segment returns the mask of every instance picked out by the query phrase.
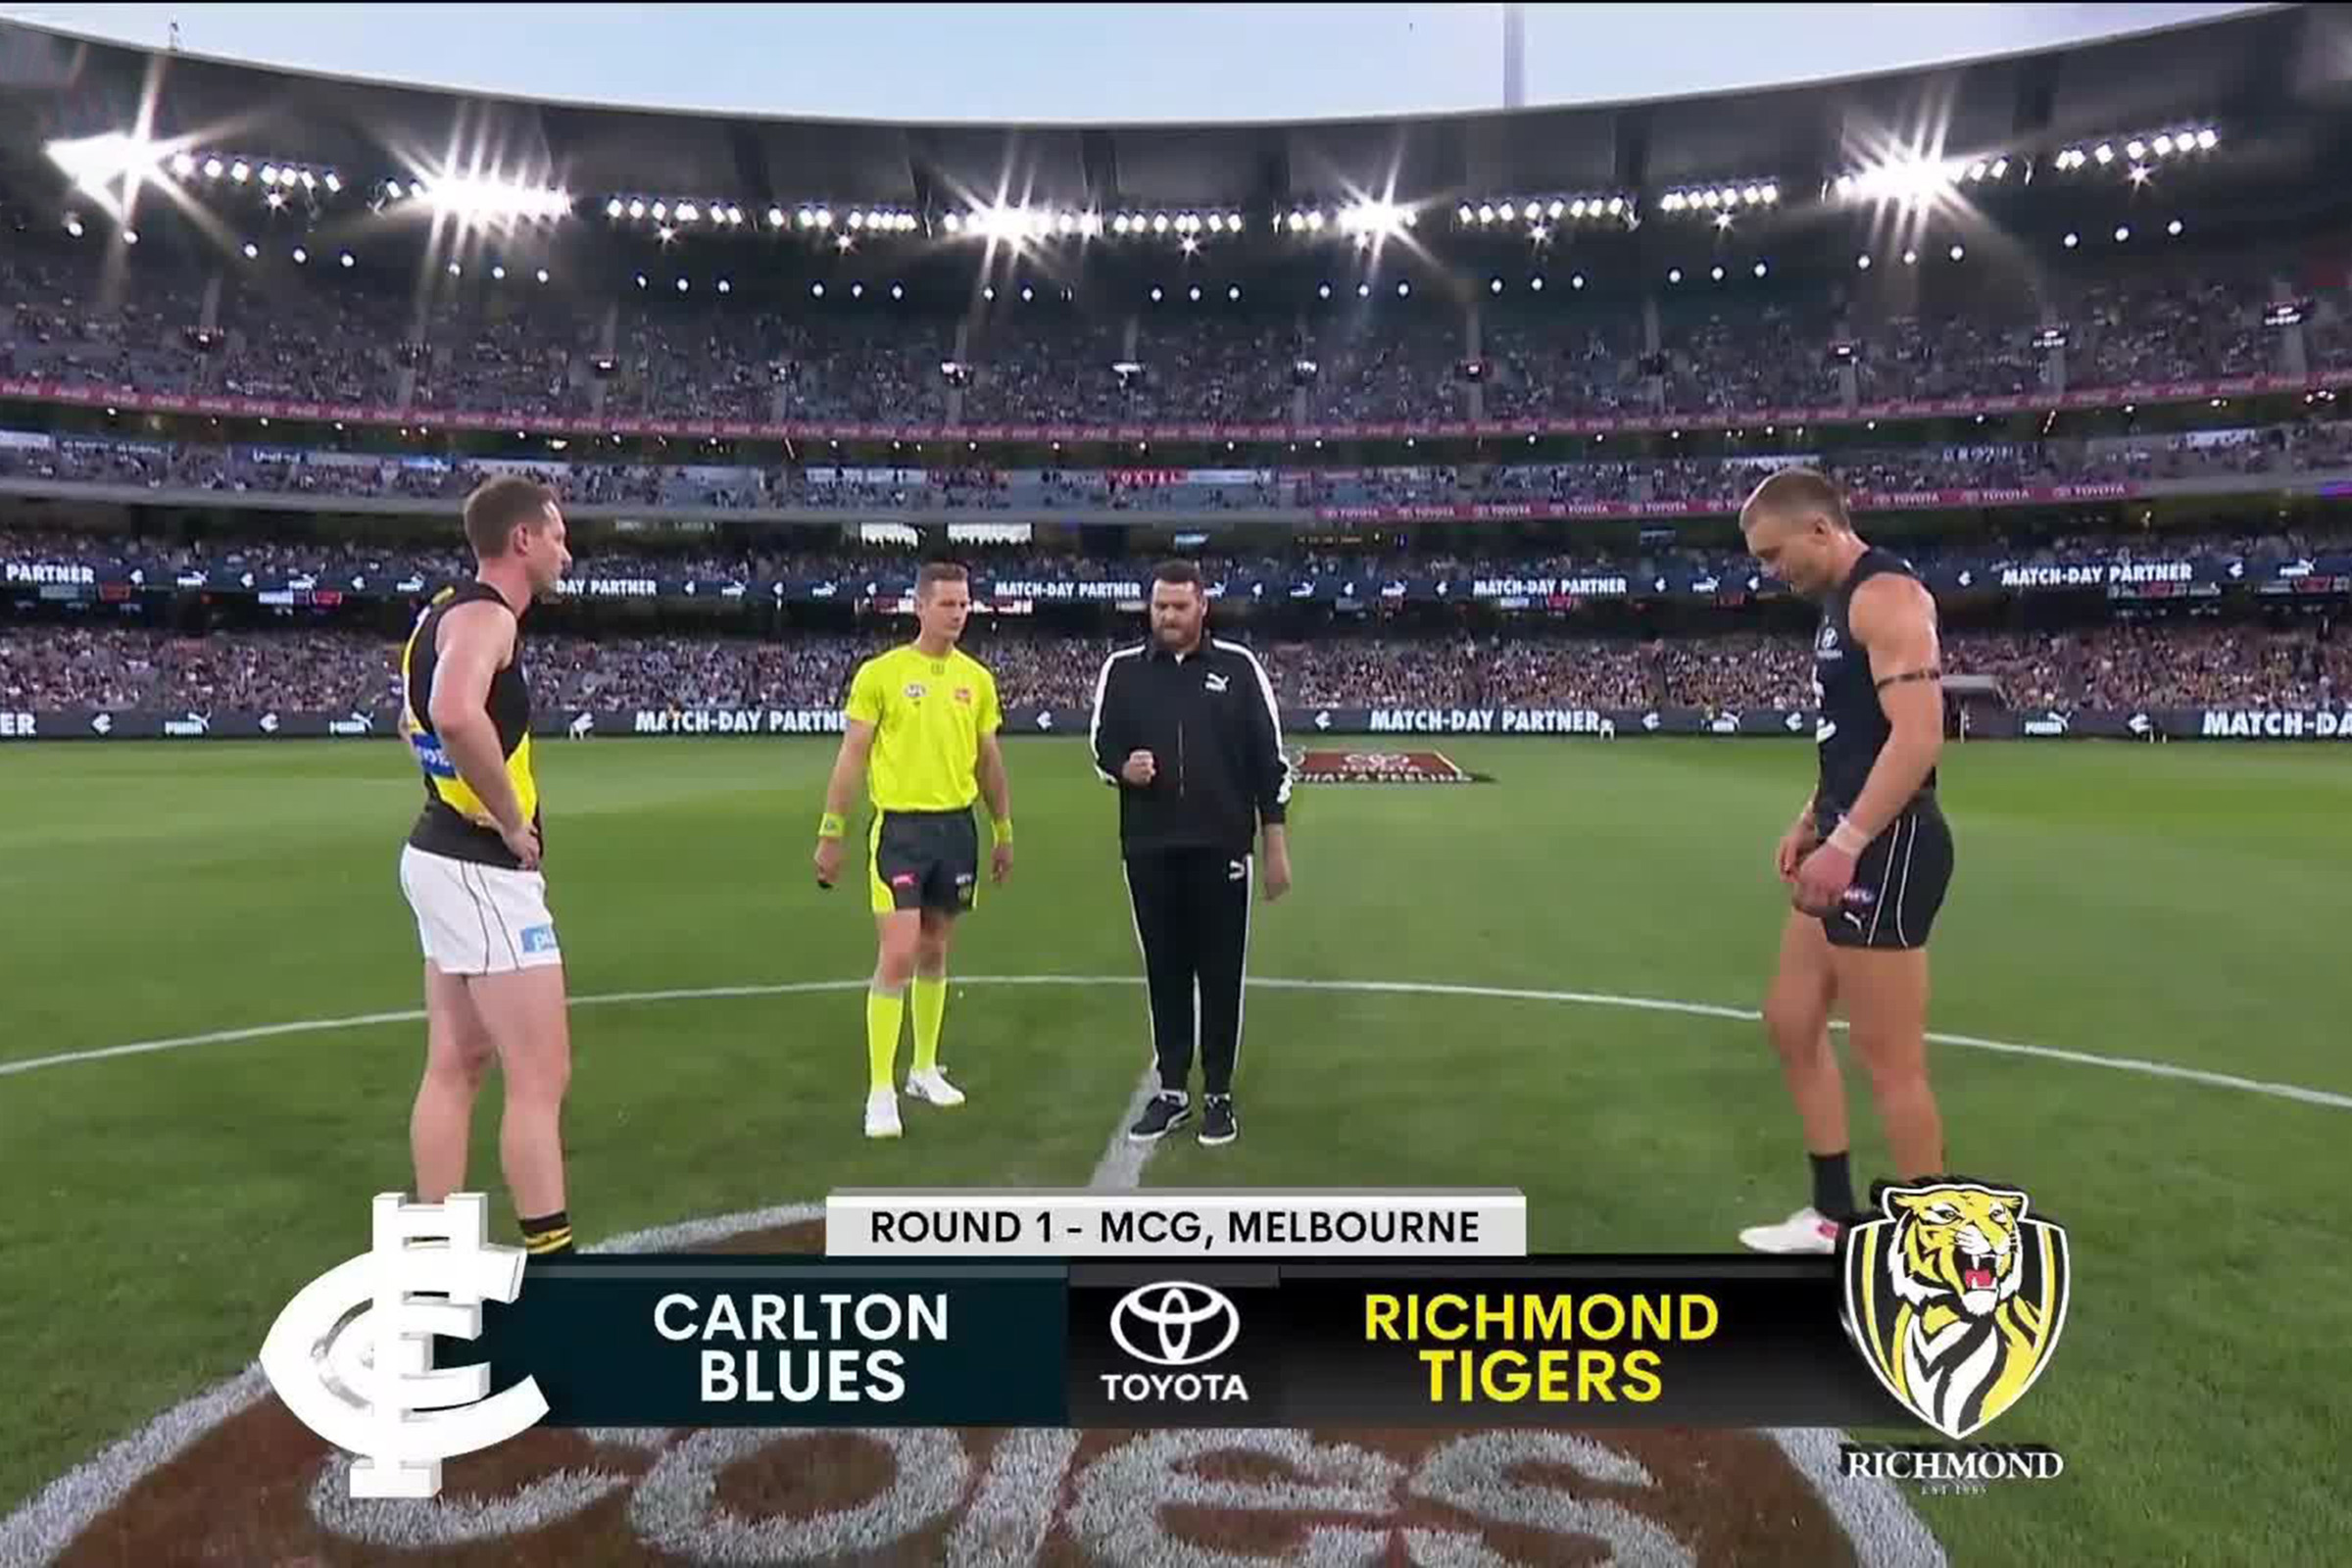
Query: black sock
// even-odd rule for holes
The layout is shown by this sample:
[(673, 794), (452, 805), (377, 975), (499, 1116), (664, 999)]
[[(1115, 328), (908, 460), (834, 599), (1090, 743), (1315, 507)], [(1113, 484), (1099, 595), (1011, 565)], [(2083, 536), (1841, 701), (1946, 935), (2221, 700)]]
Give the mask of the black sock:
[(1808, 1154), (1812, 1175), (1814, 1210), (1825, 1217), (1843, 1224), (1855, 1210), (1847, 1152), (1841, 1151), (1833, 1154)]
[(520, 1223), (526, 1252), (533, 1258), (567, 1255), (574, 1252), (571, 1230), (565, 1210), (559, 1210), (542, 1218), (521, 1218)]

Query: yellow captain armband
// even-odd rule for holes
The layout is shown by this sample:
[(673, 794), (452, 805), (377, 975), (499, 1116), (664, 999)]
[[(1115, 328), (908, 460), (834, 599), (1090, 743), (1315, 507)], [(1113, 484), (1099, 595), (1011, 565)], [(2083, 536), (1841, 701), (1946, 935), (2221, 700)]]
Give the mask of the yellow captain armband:
[(818, 836), (827, 839), (838, 839), (846, 836), (846, 825), (844, 817), (839, 813), (828, 811), (821, 815)]

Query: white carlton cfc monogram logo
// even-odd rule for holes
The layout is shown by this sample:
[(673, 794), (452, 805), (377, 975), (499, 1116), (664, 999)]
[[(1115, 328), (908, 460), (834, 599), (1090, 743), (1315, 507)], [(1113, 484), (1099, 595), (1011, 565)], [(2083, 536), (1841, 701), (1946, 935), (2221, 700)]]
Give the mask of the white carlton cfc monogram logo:
[(350, 1495), (362, 1498), (427, 1498), (441, 1491), (441, 1460), (504, 1443), (541, 1421), (550, 1407), (532, 1378), (491, 1396), (488, 1367), (432, 1368), (432, 1337), (477, 1338), (483, 1301), (513, 1302), (519, 1291), (526, 1255), (521, 1249), (486, 1244), (487, 1202), (482, 1194), (456, 1194), (440, 1204), (413, 1204), (390, 1193), (373, 1200), (371, 1250), (335, 1267), (300, 1292), (272, 1324), (260, 1356), (264, 1373), (286, 1407), (318, 1437), (359, 1456), (350, 1471)]

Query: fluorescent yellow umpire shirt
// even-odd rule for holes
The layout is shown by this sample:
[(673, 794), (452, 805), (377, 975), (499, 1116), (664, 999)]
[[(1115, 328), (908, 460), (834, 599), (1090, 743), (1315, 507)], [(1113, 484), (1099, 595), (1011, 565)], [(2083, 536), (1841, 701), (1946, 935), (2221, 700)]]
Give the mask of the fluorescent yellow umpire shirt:
[(909, 643), (865, 661), (855, 675), (845, 709), (845, 718), (876, 726), (867, 772), (869, 797), (878, 813), (967, 810), (979, 795), (976, 768), (980, 737), (996, 733), (1002, 727), (1002, 712), (994, 677), (980, 662), (956, 649), (936, 660)]

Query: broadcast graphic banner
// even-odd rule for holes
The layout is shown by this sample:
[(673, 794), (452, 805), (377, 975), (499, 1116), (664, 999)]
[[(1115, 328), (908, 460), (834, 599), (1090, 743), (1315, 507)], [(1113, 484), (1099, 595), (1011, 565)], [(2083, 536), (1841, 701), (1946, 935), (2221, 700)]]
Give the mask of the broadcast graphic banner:
[(1646, 1256), (1332, 1263), (1026, 1263), (649, 1255), (533, 1261), (513, 1303), (488, 1302), (477, 1341), (439, 1340), (435, 1367), (488, 1363), (490, 1389), (534, 1385), (548, 1406), (540, 1424), (559, 1427), (1246, 1426), (1916, 1426), (1917, 1420), (1877, 1382), (1842, 1332), (1840, 1272), (1831, 1257)]

